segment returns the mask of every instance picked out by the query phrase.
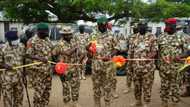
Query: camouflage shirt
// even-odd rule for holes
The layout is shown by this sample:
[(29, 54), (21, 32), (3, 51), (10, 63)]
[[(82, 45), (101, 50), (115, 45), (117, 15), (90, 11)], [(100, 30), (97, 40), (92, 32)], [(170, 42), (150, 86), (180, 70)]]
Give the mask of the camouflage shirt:
[(119, 36), (121, 37), (117, 37), (115, 38), (116, 44), (115, 49), (122, 51), (127, 51), (128, 47), (127, 43), (128, 45), (128, 42), (127, 38), (124, 37), (124, 35)]
[[(182, 54), (184, 50), (186, 45), (184, 44), (186, 44), (184, 36), (182, 35), (177, 34), (169, 35), (165, 33), (161, 35), (160, 35), (158, 40), (159, 46), (159, 50), (160, 56), (161, 58), (167, 56), (173, 57), (178, 56)], [(167, 64), (163, 61), (161, 61), (161, 64)], [(174, 64), (176, 62), (170, 62)]]
[[(0, 63), (3, 64), (7, 64), (14, 67), (18, 66), (23, 65), (23, 60), (25, 53), (25, 46), (21, 44), (20, 44), (16, 46), (10, 46), (8, 42), (2, 47), (1, 46), (0, 55)], [(16, 69), (18, 70), (13, 70), (16, 71), (20, 71), (20, 69)], [(13, 74), (16, 72), (11, 72), (9, 73)]]
[[(52, 51), (53, 46), (51, 42), (48, 38), (44, 39), (41, 39), (37, 36), (33, 36), (35, 37), (32, 37), (28, 44), (26, 53), (30, 55), (44, 58), (49, 59), (47, 60), (51, 59)], [(38, 66), (32, 66), (37, 69), (41, 69), (42, 72), (47, 71), (45, 72), (50, 72), (49, 70), (49, 66), (51, 65), (46, 64), (42, 64)]]
[(60, 40), (53, 50), (53, 52), (54, 54), (59, 56), (59, 60), (63, 61), (65, 63), (77, 63), (79, 61), (78, 52), (74, 51), (76, 52), (71, 53), (71, 55), (67, 56), (69, 55), (64, 54), (64, 52), (75, 47), (76, 45), (76, 37), (75, 39), (73, 38), (70, 42), (70, 43), (62, 39)]
[(110, 56), (112, 52), (113, 51), (116, 44), (115, 45), (115, 41), (112, 34), (109, 32), (105, 33), (96, 33), (96, 39), (97, 43), (96, 48), (97, 52), (97, 56), (104, 57), (106, 56)]
[[(153, 54), (153, 52), (156, 52), (158, 48), (157, 46), (156, 37), (154, 35), (147, 33), (145, 35), (135, 34), (129, 37), (129, 47), (128, 52), (129, 58), (142, 59), (146, 59), (148, 58), (149, 60), (149, 55)], [(154, 62), (155, 61), (133, 61), (133, 65), (134, 67), (138, 67), (143, 69), (144, 67), (152, 64), (153, 66)], [(148, 63), (150, 64), (147, 64)]]
[(89, 35), (86, 33), (82, 34), (76, 34), (74, 37), (74, 41), (78, 44), (79, 48), (77, 51), (79, 51), (77, 52), (86, 56), (87, 54), (86, 46), (88, 45), (89, 41)]

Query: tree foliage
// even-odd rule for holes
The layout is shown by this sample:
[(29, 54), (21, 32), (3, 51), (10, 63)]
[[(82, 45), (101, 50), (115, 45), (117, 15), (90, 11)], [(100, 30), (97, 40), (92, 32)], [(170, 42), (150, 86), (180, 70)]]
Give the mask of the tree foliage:
[(0, 9), (4, 11), (5, 16), (11, 20), (18, 20), (26, 22), (31, 22), (48, 21), (48, 12), (50, 12), (57, 16), (59, 22), (70, 22), (78, 20), (95, 21), (96, 21), (96, 17), (98, 13), (107, 14), (110, 16), (109, 20), (116, 19), (116, 20), (125, 17), (132, 17), (136, 19), (145, 18), (154, 21), (158, 21), (164, 19), (162, 18), (175, 17), (189, 17), (190, 15), (190, 1), (188, 0), (157, 0), (157, 2), (152, 4), (148, 4), (144, 3), (140, 0), (0, 0)]
[(127, 11), (125, 11), (126, 7), (126, 1), (122, 0), (1, 0), (0, 3), (0, 7), (4, 10), (7, 17), (13, 19), (22, 20), (27, 22), (34, 21), (46, 21), (48, 20), (47, 16), (48, 16), (47, 10), (48, 11), (56, 15), (59, 21), (64, 22), (68, 22), (82, 19), (83, 20), (96, 21), (95, 15), (98, 13), (106, 13), (114, 17), (109, 19), (118, 18), (122, 17), (120, 16), (122, 13), (122, 16), (126, 15), (127, 17)]
[(147, 6), (146, 6), (144, 10), (146, 10), (143, 12), (147, 14), (144, 14), (146, 19), (147, 18), (150, 19), (152, 21), (159, 21), (165, 18), (177, 17), (181, 18), (179, 17), (190, 17), (190, 5), (186, 2), (182, 2), (183, 1), (181, 0), (180, 0), (181, 2), (177, 2), (178, 0), (157, 0), (157, 2), (156, 3), (150, 4)]

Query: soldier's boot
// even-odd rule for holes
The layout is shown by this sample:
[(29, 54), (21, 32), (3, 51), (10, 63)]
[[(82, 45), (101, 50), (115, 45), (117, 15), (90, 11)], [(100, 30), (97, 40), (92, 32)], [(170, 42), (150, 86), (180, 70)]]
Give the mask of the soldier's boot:
[(131, 92), (131, 87), (128, 88), (123, 91), (124, 94), (127, 94)]
[(85, 80), (86, 80), (85, 73), (86, 72), (82, 71), (82, 79)]
[(111, 103), (110, 105), (110, 102), (105, 102), (105, 107), (110, 107)]
[(168, 107), (168, 102), (162, 102), (161, 107)]
[(131, 104), (130, 107), (139, 107), (143, 105), (141, 100), (137, 100), (136, 102)]
[(190, 97), (190, 87), (188, 87), (190, 86), (186, 87), (186, 91), (180, 96), (182, 97)]
[(95, 100), (95, 104), (94, 107), (101, 107), (101, 103), (100, 98), (99, 100)]
[(73, 106), (71, 107), (81, 107), (81, 105), (77, 102), (79, 101), (75, 101), (74, 103), (73, 101)]
[(119, 97), (118, 93), (114, 90), (112, 93), (112, 97), (115, 98), (115, 99)]

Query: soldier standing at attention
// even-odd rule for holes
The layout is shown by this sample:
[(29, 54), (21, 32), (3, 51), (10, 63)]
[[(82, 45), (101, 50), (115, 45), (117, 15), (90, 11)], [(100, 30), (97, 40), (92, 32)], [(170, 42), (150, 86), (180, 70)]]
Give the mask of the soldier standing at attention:
[[(132, 65), (133, 69), (133, 73), (134, 89), (134, 93), (136, 101), (134, 104), (131, 104), (132, 107), (137, 106), (142, 106), (142, 94), (144, 97), (144, 103), (145, 101), (144, 107), (149, 107), (149, 106), (151, 99), (152, 86), (153, 84), (155, 67), (154, 62), (154, 60), (144, 60), (142, 61), (133, 61), (131, 65)], [(128, 52), (129, 56), (133, 54), (133, 58), (138, 59), (153, 59), (156, 55), (157, 51), (157, 47), (156, 38), (154, 35), (147, 33), (147, 25), (143, 23), (139, 23), (138, 26), (138, 31), (139, 33), (130, 37), (129, 39), (130, 43), (129, 44), (129, 48)]]
[[(110, 107), (111, 100), (112, 96), (112, 91), (114, 91), (115, 84), (116, 80), (115, 78), (116, 72), (116, 67), (115, 67), (113, 62), (111, 61), (110, 60), (112, 56), (112, 51), (114, 50), (113, 41), (113, 35), (109, 32), (107, 30), (107, 19), (106, 17), (102, 17), (97, 20), (98, 26), (98, 32), (96, 32), (96, 51), (94, 54), (92, 51), (93, 56), (92, 61), (92, 77), (93, 85), (94, 97), (95, 107), (101, 107), (101, 97), (104, 96), (105, 105), (106, 107)], [(88, 46), (92, 46), (92, 42), (91, 44)]]
[(176, 24), (177, 20), (174, 18), (170, 18), (166, 20), (165, 21), (166, 26), (165, 30), (165, 33), (160, 35), (158, 39), (159, 49), (159, 55), (162, 60), (161, 62), (160, 60), (159, 70), (160, 68), (161, 84), (161, 88), (160, 95), (162, 102), (162, 107), (168, 107), (168, 102), (171, 97), (171, 99), (173, 103), (173, 106), (171, 107), (176, 107), (177, 105), (180, 100), (179, 95), (179, 85), (178, 74), (177, 70), (178, 70), (181, 64), (180, 62), (179, 64), (179, 55), (181, 55), (182, 54), (184, 49), (185, 40), (182, 35), (176, 34)]

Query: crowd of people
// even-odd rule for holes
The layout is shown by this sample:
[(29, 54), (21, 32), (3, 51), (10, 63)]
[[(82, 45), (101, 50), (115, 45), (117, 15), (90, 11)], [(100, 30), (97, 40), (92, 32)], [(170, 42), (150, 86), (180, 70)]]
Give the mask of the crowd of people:
[[(37, 24), (37, 33), (25, 32), (29, 36), (22, 41), (16, 31), (8, 31), (5, 35), (7, 42), (0, 47), (0, 93), (3, 97), (4, 107), (22, 107), (23, 105), (24, 88), (27, 89), (26, 80), (29, 80), (34, 91), (33, 100), (33, 107), (47, 107), (49, 103), (50, 91), (51, 91), (53, 71), (51, 62), (53, 56), (56, 56), (58, 62), (62, 62), (70, 64), (66, 74), (62, 75), (58, 75), (61, 81), (63, 89), (63, 100), (64, 104), (63, 107), (80, 107), (79, 101), (80, 79), (85, 79), (85, 67), (86, 61), (90, 59), (92, 63), (92, 76), (91, 74), (93, 89), (94, 107), (101, 107), (101, 100), (102, 96), (106, 107), (111, 107), (111, 100), (119, 97), (116, 91), (117, 80), (116, 77), (117, 66), (111, 59), (120, 53), (125, 52), (128, 54), (127, 59), (127, 66), (126, 70), (127, 78), (127, 88), (123, 93), (129, 93), (132, 89), (132, 82), (134, 85), (134, 90), (135, 102), (130, 105), (132, 107), (141, 106), (146, 107), (150, 107), (152, 87), (154, 82), (154, 72), (158, 69), (161, 79), (161, 84), (160, 95), (162, 103), (160, 107), (169, 107), (169, 101), (172, 100), (172, 107), (177, 107), (180, 100), (180, 86), (186, 84), (187, 91), (181, 95), (184, 96), (189, 96), (190, 94), (189, 72), (178, 72), (179, 68), (185, 63), (183, 59), (189, 56), (190, 45), (187, 40), (188, 36), (177, 33), (178, 27), (176, 18), (170, 18), (165, 20), (166, 25), (164, 33), (163, 33), (157, 37), (149, 32), (147, 32), (148, 30), (147, 24), (140, 22), (137, 25), (133, 26), (133, 34), (127, 37), (125, 36), (114, 36), (109, 27), (108, 26), (108, 20), (104, 17), (102, 17), (97, 20), (97, 30), (91, 35), (84, 33), (84, 26), (79, 27), (79, 33), (73, 34), (73, 30), (68, 26), (62, 26), (59, 32), (61, 38), (55, 46), (49, 39), (49, 28), (47, 23), (41, 23)], [(27, 64), (31, 66), (20, 67)]]

